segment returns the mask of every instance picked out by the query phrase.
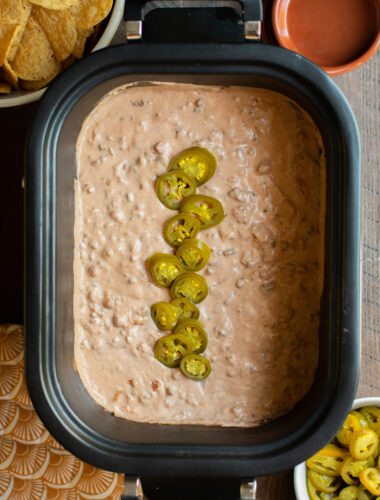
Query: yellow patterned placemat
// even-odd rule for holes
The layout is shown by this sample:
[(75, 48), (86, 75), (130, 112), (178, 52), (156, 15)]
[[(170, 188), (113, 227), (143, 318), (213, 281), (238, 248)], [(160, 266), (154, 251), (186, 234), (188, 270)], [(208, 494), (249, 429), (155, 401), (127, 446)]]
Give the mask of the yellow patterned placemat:
[(78, 459), (67, 451), (49, 434), (33, 408), (25, 383), (23, 350), (24, 340), (24, 327), (16, 325), (0, 325), (0, 499), (5, 500), (87, 500), (96, 499), (119, 500), (123, 490), (124, 478), (122, 474), (117, 474), (94, 467)]

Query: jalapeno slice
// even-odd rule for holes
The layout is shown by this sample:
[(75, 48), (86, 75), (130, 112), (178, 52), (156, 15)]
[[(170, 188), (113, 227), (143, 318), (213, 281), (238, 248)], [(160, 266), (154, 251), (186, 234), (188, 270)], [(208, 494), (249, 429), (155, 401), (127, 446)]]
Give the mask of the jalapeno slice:
[(190, 337), (193, 344), (193, 352), (197, 354), (203, 353), (207, 347), (208, 341), (208, 336), (203, 326), (200, 322), (195, 319), (185, 319), (178, 324), (173, 332), (174, 334), (178, 333), (186, 335)]
[(161, 175), (156, 182), (156, 194), (160, 201), (168, 208), (174, 210), (179, 209), (180, 205), (184, 198), (195, 193), (196, 189), (196, 185), (194, 179), (190, 177), (182, 170), (172, 170)]
[(221, 223), (225, 216), (223, 207), (219, 200), (207, 195), (199, 194), (195, 194), (188, 197), (181, 202), (180, 212), (188, 214), (196, 218), (200, 223), (200, 230), (207, 229)]
[(189, 354), (184, 356), (180, 363), (180, 368), (182, 373), (193, 380), (200, 381), (204, 380), (208, 377), (211, 372), (211, 365), (208, 359), (201, 356), (197, 354)]
[(176, 255), (178, 259), (181, 263), (184, 268), (189, 271), (196, 271), (200, 270), (205, 267), (210, 257), (211, 251), (207, 244), (195, 238), (184, 241), (177, 250)]
[(317, 473), (311, 470), (307, 470), (307, 476), (310, 480), (316, 489), (322, 492), (329, 493), (334, 493), (338, 489), (341, 484), (341, 479), (338, 477), (329, 476)]
[(176, 326), (178, 319), (177, 313), (177, 309), (171, 304), (167, 302), (158, 302), (152, 305), (151, 310), (151, 314), (152, 318), (156, 325), (159, 329), (165, 331), (172, 330)]
[(217, 163), (216, 159), (213, 154), (204, 148), (198, 147), (191, 147), (181, 152), (172, 159), (169, 165), (169, 170), (180, 169), (195, 180), (197, 187), (208, 181), (214, 174), (216, 169)]
[(189, 239), (193, 239), (198, 233), (200, 229), (200, 224), (198, 220), (190, 215), (185, 213), (181, 213), (176, 215), (171, 218), (165, 223), (163, 232), (165, 240), (172, 246), (177, 247), (181, 245), (185, 240)]
[(331, 476), (339, 476), (342, 468), (343, 462), (347, 455), (347, 452), (334, 445), (328, 445), (316, 454), (307, 460), (306, 465), (312, 470), (320, 474)]
[(358, 496), (358, 488), (355, 486), (349, 486), (344, 488), (340, 491), (338, 499), (341, 500), (357, 500)]
[(181, 264), (178, 260), (176, 256), (170, 254), (160, 253), (154, 253), (147, 261), (147, 266), (151, 274), (153, 281), (158, 285), (165, 288), (169, 288), (172, 284), (175, 279), (184, 271)]
[(350, 440), (355, 433), (361, 429), (361, 424), (359, 420), (355, 415), (349, 414), (346, 418), (342, 426), (338, 432), (336, 436), (338, 440), (342, 445), (347, 446), (349, 445)]
[(183, 357), (191, 353), (193, 349), (192, 341), (190, 337), (182, 334), (171, 334), (160, 338), (156, 344), (155, 351), (155, 355), (156, 359), (169, 368), (174, 368), (179, 366)]
[(380, 471), (375, 468), (366, 468), (360, 472), (359, 477), (361, 482), (365, 487), (368, 491), (374, 495), (380, 495)]
[(317, 488), (315, 486), (310, 479), (311, 478), (307, 478), (307, 488), (310, 499), (311, 500), (334, 500), (339, 498), (332, 493), (329, 493), (323, 492)]
[(359, 475), (361, 471), (366, 468), (374, 465), (374, 460), (371, 456), (366, 460), (362, 460), (358, 461), (354, 460), (350, 455), (344, 459), (341, 471), (341, 476), (344, 481), (349, 485), (355, 485), (359, 483)]
[(379, 408), (372, 406), (366, 406), (368, 407), (364, 407), (359, 410), (360, 413), (365, 419), (368, 423), (369, 427), (376, 432), (376, 431), (380, 431), (380, 408)]
[(368, 458), (372, 455), (377, 451), (379, 439), (377, 435), (373, 430), (364, 428), (352, 436), (349, 445), (349, 449), (352, 456), (355, 460), (364, 460)]
[(353, 409), (350, 413), (350, 415), (352, 415), (356, 417), (359, 421), (361, 425), (362, 428), (368, 428), (369, 426), (367, 421), (363, 415), (358, 411), (354, 410)]
[(330, 493), (320, 492), (320, 499), (323, 500), (338, 500), (339, 496), (338, 498), (334, 493)]
[(186, 298), (175, 298), (170, 303), (176, 310), (177, 317), (179, 321), (186, 319), (198, 319), (199, 315), (199, 310), (196, 305)]
[(201, 302), (207, 297), (208, 293), (208, 288), (206, 280), (202, 276), (195, 273), (189, 272), (185, 272), (176, 278), (171, 287), (171, 293), (173, 298), (185, 298), (189, 299), (193, 303), (197, 304)]

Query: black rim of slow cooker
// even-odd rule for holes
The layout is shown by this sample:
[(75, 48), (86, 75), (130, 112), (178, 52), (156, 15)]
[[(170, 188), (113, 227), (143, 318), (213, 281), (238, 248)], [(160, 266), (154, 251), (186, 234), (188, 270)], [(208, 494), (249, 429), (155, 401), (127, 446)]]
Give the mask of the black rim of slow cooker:
[[(219, 44), (219, 46), (191, 44), (181, 46), (140, 44), (111, 47), (93, 54), (66, 70), (47, 91), (39, 106), (30, 131), (27, 148), (26, 189), (26, 293), (25, 309), (26, 329), (26, 369), (28, 385), (34, 406), (47, 427), (60, 442), (77, 456), (103, 468), (133, 474), (154, 474), (242, 477), (265, 474), (290, 468), (312, 454), (334, 434), (351, 406), (356, 390), (359, 366), (360, 322), (359, 224), (360, 214), (360, 152), (358, 131), (351, 109), (340, 90), (325, 73), (309, 61), (284, 49), (268, 46)], [(320, 415), (318, 422), (308, 423), (276, 446), (227, 446), (155, 445), (118, 443), (98, 434), (84, 425), (64, 407), (58, 381), (46, 366), (46, 357), (55, 353), (45, 351), (44, 324), (46, 312), (43, 291), (46, 274), (55, 272), (50, 263), (43, 259), (43, 212), (53, 211), (52, 200), (44, 198), (43, 180), (48, 159), (46, 144), (55, 136), (70, 109), (87, 91), (104, 81), (124, 74), (260, 74), (271, 75), (281, 74), (283, 78), (300, 79), (328, 102), (340, 123), (348, 149), (346, 153), (346, 197), (351, 202), (345, 202), (347, 227), (344, 241), (345, 267), (344, 283), (345, 299), (342, 323), (347, 332), (342, 347), (342, 365), (335, 375), (335, 399), (328, 402), (329, 409)]]

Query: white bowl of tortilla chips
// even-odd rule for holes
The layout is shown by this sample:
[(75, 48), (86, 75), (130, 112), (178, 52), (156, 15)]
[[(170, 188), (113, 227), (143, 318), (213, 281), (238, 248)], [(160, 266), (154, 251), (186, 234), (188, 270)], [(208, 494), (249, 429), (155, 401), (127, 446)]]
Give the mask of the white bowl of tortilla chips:
[[(94, 51), (109, 45), (123, 17), (124, 0), (0, 0), (0, 107), (8, 107), (25, 104), (37, 100), (41, 97), (49, 82), (88, 50)], [(101, 25), (106, 16), (110, 16), (106, 26)], [(94, 45), (89, 49), (85, 48), (87, 43)]]

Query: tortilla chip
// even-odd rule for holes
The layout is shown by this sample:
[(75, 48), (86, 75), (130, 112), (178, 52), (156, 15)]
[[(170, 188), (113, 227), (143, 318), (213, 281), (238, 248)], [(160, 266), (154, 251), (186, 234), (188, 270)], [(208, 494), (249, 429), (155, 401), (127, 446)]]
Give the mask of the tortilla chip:
[(60, 63), (56, 60), (48, 39), (43, 30), (32, 17), (29, 17), (23, 36), (15, 57), (11, 65), (18, 77), (25, 80), (43, 80), (53, 78), (60, 70)]
[(61, 11), (42, 8), (38, 6), (34, 6), (32, 12), (32, 16), (42, 28), (48, 39), (53, 50), (55, 56), (58, 61), (62, 61), (68, 57), (72, 52), (75, 46), (77, 38), (77, 33), (74, 21), (68, 11)]
[(112, 8), (113, 0), (82, 0), (74, 6), (70, 7), (69, 11), (73, 17), (76, 23), (76, 27), (81, 29), (93, 27), (104, 19), (108, 15)]
[(2, 66), (7, 58), (7, 55), (11, 47), (12, 41), (19, 26), (17, 23), (6, 23), (0, 20), (0, 66)]
[(42, 7), (54, 10), (64, 10), (78, 3), (79, 3), (80, 0), (30, 0), (30, 2), (36, 5), (38, 5)]
[(85, 47), (87, 38), (93, 33), (94, 29), (92, 28), (87, 28), (83, 29), (78, 29), (77, 32), (77, 38), (76, 43), (72, 52), (73, 55), (78, 59), (82, 57)]
[(10, 63), (6, 60), (3, 65), (0, 69), (0, 79), (2, 80), (14, 88), (18, 88), (18, 79), (17, 75), (13, 70), (9, 64)]
[(36, 81), (30, 80), (19, 80), (20, 84), (20, 87), (25, 90), (39, 90), (42, 88), (46, 87), (47, 84), (53, 79), (51, 78), (43, 80), (34, 80)]
[(0, 94), (7, 94), (11, 92), (11, 87), (7, 84), (3, 82), (0, 81)]
[(9, 61), (13, 61), (17, 51), (19, 45), (23, 36), (26, 24), (30, 15), (32, 6), (27, 0), (23, 0), (22, 3), (21, 18), (20, 25), (16, 32), (14, 37), (7, 57)]
[(21, 0), (0, 0), (0, 19), (4, 21), (19, 23), (21, 22), (22, 8), (21, 4)]

